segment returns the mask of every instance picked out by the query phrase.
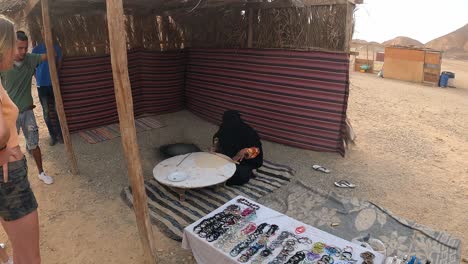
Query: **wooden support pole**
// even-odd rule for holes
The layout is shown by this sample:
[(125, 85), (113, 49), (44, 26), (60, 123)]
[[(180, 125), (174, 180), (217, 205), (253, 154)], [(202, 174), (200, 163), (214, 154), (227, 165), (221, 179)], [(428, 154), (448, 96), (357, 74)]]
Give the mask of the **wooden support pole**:
[(47, 55), (50, 74), (55, 99), (57, 114), (61, 126), (63, 138), (65, 145), (66, 150), (71, 164), (72, 173), (77, 176), (78, 170), (76, 158), (73, 149), (71, 138), (69, 131), (65, 113), (61, 93), (60, 86), (56, 64), (55, 51), (52, 38), (51, 25), (49, 9), (49, 0), (41, 0), (42, 7), (42, 11), (44, 34), (44, 39), (47, 51)]
[(353, 36), (353, 32), (354, 22), (353, 18), (355, 5), (351, 3), (347, 2), (349, 3), (346, 3), (346, 16), (345, 35), (344, 52), (350, 52), (352, 38)]
[(140, 156), (136, 134), (131, 87), (129, 78), (127, 52), (126, 36), (125, 32), (123, 4), (122, 0), (106, 0), (109, 37), (114, 86), (118, 113), (119, 117), (121, 137), (124, 153), (126, 159), (129, 178), (132, 190), (134, 210), (140, 237), (143, 247), (144, 257), (145, 263), (155, 263), (155, 254), (152, 228), (149, 217), (147, 202), (147, 196), (145, 191), (143, 175)]
[(253, 46), (253, 28), (254, 12), (252, 8), (251, 8), (249, 9), (248, 10), (248, 31), (247, 42), (247, 46), (248, 48), (252, 48)]

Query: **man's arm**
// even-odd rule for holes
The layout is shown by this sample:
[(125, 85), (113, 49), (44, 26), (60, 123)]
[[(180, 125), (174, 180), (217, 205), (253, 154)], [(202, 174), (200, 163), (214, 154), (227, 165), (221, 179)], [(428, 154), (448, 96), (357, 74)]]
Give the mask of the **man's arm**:
[[(38, 45), (33, 48), (31, 53), (34, 54), (40, 54), (39, 47)], [(37, 78), (36, 71), (35, 69), (34, 76), (36, 78)], [(42, 62), (42, 57), (41, 60)]]
[[(54, 54), (53, 54), (55, 58), (59, 58), (57, 59), (61, 60), (61, 52), (59, 51), (60, 54), (58, 54), (58, 53), (55, 49), (54, 47)], [(41, 54), (41, 59), (42, 63), (43, 61), (47, 61), (48, 60), (47, 55), (47, 53), (43, 53), (45, 54)]]
[(46, 52), (45, 44), (43, 43), (41, 43), (33, 48), (31, 53), (40, 55), (40, 62), (48, 61), (47, 60), (47, 53), (42, 53), (45, 52)]

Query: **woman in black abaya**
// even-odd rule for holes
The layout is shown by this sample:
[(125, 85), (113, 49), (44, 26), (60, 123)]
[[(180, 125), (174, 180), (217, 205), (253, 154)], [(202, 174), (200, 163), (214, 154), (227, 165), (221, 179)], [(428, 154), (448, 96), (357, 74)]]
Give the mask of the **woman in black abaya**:
[(225, 183), (228, 185), (242, 185), (248, 182), (253, 176), (252, 170), (259, 168), (263, 163), (263, 152), (261, 142), (257, 132), (250, 126), (243, 121), (239, 112), (234, 110), (229, 110), (223, 113), (223, 120), (218, 131), (217, 131), (213, 137), (213, 146), (212, 150), (230, 157), (235, 161), (240, 163), (237, 166), (235, 174)]

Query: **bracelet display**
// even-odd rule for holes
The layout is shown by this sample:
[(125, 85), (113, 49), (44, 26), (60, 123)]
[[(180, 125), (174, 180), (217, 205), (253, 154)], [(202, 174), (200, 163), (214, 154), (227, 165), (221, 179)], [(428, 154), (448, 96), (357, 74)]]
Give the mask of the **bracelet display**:
[[(194, 226), (193, 230), (195, 234), (209, 242), (213, 242), (213, 246), (227, 253), (241, 263), (246, 263), (259, 264), (263, 263), (274, 264), (319, 264), (358, 263), (358, 260), (353, 259), (353, 247), (349, 246), (342, 248), (319, 241), (314, 243), (311, 239), (303, 235), (299, 235), (294, 232), (294, 227), (289, 231), (283, 230), (277, 234), (280, 229), (279, 225), (272, 223), (263, 222), (257, 226), (253, 221), (257, 216), (257, 212), (261, 207), (257, 204), (253, 203), (248, 200), (243, 198), (238, 198), (235, 203), (229, 205), (223, 210), (208, 218), (204, 219)], [(368, 264), (374, 264), (375, 255), (371, 252), (367, 251), (359, 255), (360, 259), (359, 263)], [(279, 248), (281, 248), (275, 258), (271, 255)]]

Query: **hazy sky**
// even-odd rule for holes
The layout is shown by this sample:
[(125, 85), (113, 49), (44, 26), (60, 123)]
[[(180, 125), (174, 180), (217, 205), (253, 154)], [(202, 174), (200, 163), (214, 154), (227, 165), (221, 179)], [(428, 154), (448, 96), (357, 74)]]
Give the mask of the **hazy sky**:
[(391, 39), (398, 36), (407, 36), (424, 43), (453, 31), (463, 26), (468, 23), (468, 0), (364, 0), (364, 4), (358, 5), (358, 9), (355, 14), (356, 18), (356, 26), (353, 38), (381, 42)]

